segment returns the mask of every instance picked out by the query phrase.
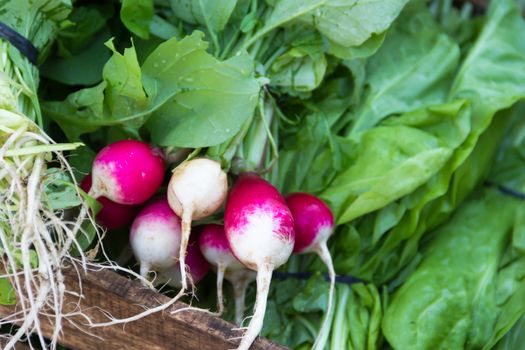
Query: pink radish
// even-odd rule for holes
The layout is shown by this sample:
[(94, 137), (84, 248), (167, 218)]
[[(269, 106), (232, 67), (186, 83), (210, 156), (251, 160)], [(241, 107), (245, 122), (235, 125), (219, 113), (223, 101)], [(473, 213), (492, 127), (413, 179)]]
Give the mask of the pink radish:
[(310, 194), (304, 193), (294, 193), (286, 196), (286, 202), (294, 218), (295, 238), (294, 253), (307, 253), (314, 252), (318, 254), (327, 267), (330, 279), (330, 285), (327, 309), (321, 329), (312, 349), (323, 349), (328, 335), (330, 323), (330, 316), (332, 312), (335, 281), (335, 273), (331, 256), (327, 246), (327, 241), (333, 232), (334, 226), (334, 220), (333, 215), (329, 207), (320, 199)]
[[(186, 262), (189, 274), (187, 278), (190, 279), (190, 284), (197, 283), (204, 278), (211, 268), (208, 262), (200, 251), (198, 241), (192, 236), (187, 247), (186, 258)], [(175, 265), (167, 269), (159, 271), (159, 282), (166, 283), (174, 287), (179, 288), (182, 286), (182, 278), (181, 276), (179, 263), (178, 261)]]
[(235, 312), (235, 321), (238, 325), (242, 322), (244, 311), (244, 300), (247, 286), (251, 281), (255, 279), (255, 274), (251, 271), (247, 270), (235, 257), (230, 248), (224, 229), (224, 225), (211, 224), (202, 226), (200, 230), (199, 245), (204, 256), (209, 263), (217, 268), (217, 294), (218, 314), (220, 315), (224, 312), (223, 291), (223, 281), (224, 277), (232, 283), (234, 292), (236, 309)]
[(163, 180), (164, 174), (164, 164), (163, 155), (160, 149), (152, 147), (145, 143), (134, 140), (123, 140), (111, 144), (103, 148), (97, 155), (94, 161), (92, 171), (93, 185), (89, 194), (96, 198), (103, 196), (117, 203), (130, 205), (143, 203), (153, 196), (160, 186)]
[(140, 264), (140, 272), (143, 277), (147, 277), (148, 273), (151, 269), (158, 270), (166, 269), (175, 265), (180, 246), (181, 236), (181, 226), (179, 217), (172, 211), (167, 202), (166, 198), (160, 198), (147, 205), (137, 216), (132, 225), (130, 235), (130, 241), (132, 249), (136, 258)]
[(182, 239), (179, 253), (182, 284), (183, 290), (187, 289), (187, 284), (185, 260), (185, 255), (191, 231), (191, 221), (204, 218), (214, 213), (223, 203), (228, 189), (226, 173), (221, 168), (219, 162), (204, 158), (197, 158), (183, 163), (175, 169), (168, 185), (168, 199), (170, 206), (182, 219)]
[[(109, 230), (116, 230), (121, 229), (129, 225), (133, 220), (140, 207), (133, 205), (125, 205), (114, 202), (105, 197), (97, 197), (97, 201), (102, 205), (102, 209), (97, 213), (96, 218), (97, 223)], [(91, 174), (86, 175), (80, 183), (80, 186), (86, 193), (90, 191), (92, 184), (92, 178)]]
[(271, 278), (273, 270), (286, 263), (292, 252), (295, 238), (293, 217), (283, 198), (277, 189), (254, 173), (243, 173), (239, 177), (232, 189), (227, 200), (225, 211), (225, 231), (231, 249), (235, 256), (247, 267), (257, 272), (257, 293), (253, 317), (242, 339), (238, 349), (247, 350), (259, 334), (262, 328)]

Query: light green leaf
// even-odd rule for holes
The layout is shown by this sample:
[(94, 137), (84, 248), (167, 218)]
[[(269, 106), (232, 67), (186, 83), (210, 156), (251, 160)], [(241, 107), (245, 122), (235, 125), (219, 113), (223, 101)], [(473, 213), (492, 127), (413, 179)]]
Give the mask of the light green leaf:
[(171, 8), (176, 15), (183, 20), (189, 23), (200, 24), (204, 26), (212, 35), (216, 35), (225, 28), (232, 14), (237, 3), (237, 0), (216, 0), (212, 1), (204, 0), (170, 0)]
[(279, 0), (276, 4), (267, 20), (265, 21), (264, 26), (260, 29), (244, 44), (244, 48), (248, 47), (264, 35), (278, 27), (282, 26), (306, 14), (319, 8), (329, 0)]
[(328, 40), (328, 53), (342, 59), (351, 60), (361, 58), (366, 58), (376, 53), (383, 43), (386, 36), (386, 31), (379, 34), (373, 34), (370, 38), (360, 45), (358, 46), (345, 47), (334, 42)]
[(146, 94), (142, 86), (142, 74), (134, 47), (125, 49), (123, 54), (120, 54), (115, 48), (112, 41), (105, 43), (113, 53), (112, 57), (105, 65), (103, 71), (103, 78), (106, 83), (105, 96), (105, 104), (107, 105), (109, 114), (112, 119), (124, 119), (135, 111), (144, 109), (148, 103)]
[(252, 114), (257, 103), (260, 85), (253, 77), (253, 63), (248, 55), (241, 54), (221, 62), (206, 52), (206, 44), (201, 40), (202, 34), (195, 33), (179, 42), (172, 40), (160, 45), (148, 58), (143, 66), (143, 72), (148, 77), (144, 81), (144, 87), (155, 104), (163, 105), (153, 115), (147, 125), (155, 142), (163, 146), (204, 147), (218, 144), (225, 141), (237, 133), (243, 124)]
[(260, 86), (253, 76), (253, 62), (247, 54), (241, 54), (221, 62), (206, 52), (207, 43), (202, 40), (203, 33), (196, 32), (179, 41), (173, 38), (159, 45), (148, 57), (141, 68), (138, 64), (134, 48), (125, 49), (124, 54), (117, 53), (110, 42), (108, 46), (115, 52), (104, 68), (104, 81), (95, 87), (81, 90), (68, 96), (64, 102), (48, 102), (43, 105), (45, 113), (58, 122), (70, 139), (77, 140), (81, 134), (94, 131), (104, 126), (120, 126), (134, 134), (149, 119), (147, 127), (151, 133), (153, 142), (165, 146), (196, 147), (205, 147), (221, 143), (236, 134), (242, 125), (252, 114), (257, 102)]
[(48, 207), (54, 210), (61, 210), (75, 207), (81, 204), (77, 194), (76, 186), (74, 186), (68, 174), (57, 168), (49, 168), (44, 179), (43, 188)]
[(307, 92), (317, 88), (321, 83), (326, 71), (327, 65), (327, 61), (324, 55), (322, 55), (316, 59), (307, 56), (299, 58), (293, 57), (289, 54), (280, 57), (275, 63), (279, 65), (275, 73), (269, 75), (271, 85), (282, 88), (289, 91), (293, 94), (294, 91)]
[(149, 29), (154, 13), (154, 4), (153, 0), (123, 0), (120, 13), (120, 17), (124, 25), (133, 33), (140, 37), (145, 39), (149, 38)]
[(361, 45), (373, 35), (382, 33), (386, 30), (399, 14), (408, 0), (366, 0), (362, 1), (352, 0), (348, 1), (336, 0), (329, 0), (321, 7), (316, 11), (312, 11), (309, 15), (316, 28), (331, 41), (338, 45), (345, 47), (353, 47)]

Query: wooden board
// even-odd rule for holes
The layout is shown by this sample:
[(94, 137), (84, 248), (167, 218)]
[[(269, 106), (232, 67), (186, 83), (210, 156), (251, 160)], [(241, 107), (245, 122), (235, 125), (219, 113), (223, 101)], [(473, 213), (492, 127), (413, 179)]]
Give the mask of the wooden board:
[[(99, 328), (83, 328), (92, 334), (86, 334), (67, 321), (63, 323), (63, 334), (59, 343), (72, 349), (85, 350), (100, 350), (143, 349), (160, 350), (164, 349), (197, 350), (211, 349), (218, 350), (235, 349), (239, 340), (231, 339), (240, 336), (239, 332), (232, 329), (236, 326), (221, 319), (202, 312), (186, 311), (171, 315), (169, 311), (188, 306), (179, 302), (167, 310), (124, 325), (117, 325)], [(84, 274), (80, 280), (71, 268), (66, 274), (66, 284), (69, 291), (80, 292), (79, 281), (82, 286), (82, 297), (79, 306), (94, 322), (104, 322), (109, 320), (99, 309), (107, 310), (114, 318), (123, 318), (131, 316), (144, 310), (140, 305), (151, 308), (169, 300), (169, 298), (144, 287), (138, 281), (132, 281), (109, 270), (94, 271)], [(251, 349), (282, 350), (286, 348), (259, 337)], [(74, 296), (66, 296), (65, 311), (72, 312), (76, 309), (79, 298)], [(53, 327), (42, 317), (42, 327), (46, 335), (50, 335)], [(0, 306), (0, 313), (4, 315), (13, 311), (13, 307)], [(79, 317), (73, 317), (77, 323), (84, 323)]]

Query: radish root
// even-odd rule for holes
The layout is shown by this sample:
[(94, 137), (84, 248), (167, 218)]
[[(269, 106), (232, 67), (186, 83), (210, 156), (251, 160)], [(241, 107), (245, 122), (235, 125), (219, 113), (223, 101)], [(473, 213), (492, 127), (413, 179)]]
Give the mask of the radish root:
[(257, 281), (257, 290), (256, 299), (254, 307), (254, 313), (247, 330), (243, 336), (240, 344), (237, 350), (248, 350), (259, 334), (262, 328), (266, 309), (267, 301), (271, 279), (273, 272), (273, 268), (267, 266), (263, 266), (258, 269), (256, 281)]
[[(187, 267), (185, 262), (188, 243), (191, 232), (192, 214), (192, 208), (184, 208), (182, 213), (181, 224), (182, 232), (179, 259), (181, 275), (181, 281), (182, 289), (184, 290), (188, 289), (188, 281)], [(192, 282), (192, 290), (194, 286)]]
[(220, 264), (218, 265), (217, 274), (217, 279), (216, 283), (217, 293), (217, 316), (221, 316), (223, 314), (224, 310), (223, 286), (224, 276), (226, 268), (225, 268), (224, 264)]
[(313, 350), (322, 350), (325, 346), (328, 338), (330, 326), (332, 318), (331, 317), (333, 306), (333, 301), (335, 290), (335, 278), (336, 276), (332, 259), (325, 240), (317, 246), (316, 252), (327, 267), (330, 281), (329, 293), (328, 297), (327, 310), (326, 310), (320, 331), (312, 347)]

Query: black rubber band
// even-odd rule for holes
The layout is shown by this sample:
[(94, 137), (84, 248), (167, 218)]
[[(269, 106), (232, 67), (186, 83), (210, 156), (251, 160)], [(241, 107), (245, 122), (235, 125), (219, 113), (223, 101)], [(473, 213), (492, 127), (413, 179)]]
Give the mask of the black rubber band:
[(37, 48), (30, 41), (20, 34), (4, 23), (0, 22), (0, 37), (6, 40), (19, 50), (19, 52), (27, 58), (31, 63), (35, 65), (37, 64), (38, 52)]
[[(284, 272), (280, 272), (274, 271), (273, 276), (277, 279), (283, 280), (291, 278), (303, 280), (309, 279), (313, 274), (308, 272), (290, 273)], [(336, 282), (340, 283), (349, 284), (353, 284), (358, 283), (363, 281), (353, 276), (341, 275), (336, 275)], [(322, 273), (325, 280), (329, 281), (329, 277), (327, 273)]]
[(505, 186), (503, 185), (496, 184), (492, 182), (488, 181), (487, 180), (484, 184), (489, 187), (493, 187), (497, 188), (500, 192), (504, 194), (515, 198), (521, 200), (525, 200), (525, 193), (521, 192)]

